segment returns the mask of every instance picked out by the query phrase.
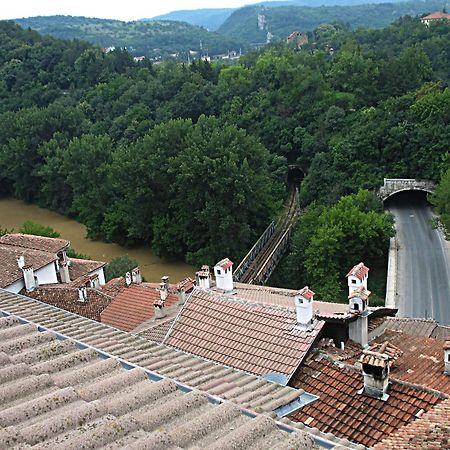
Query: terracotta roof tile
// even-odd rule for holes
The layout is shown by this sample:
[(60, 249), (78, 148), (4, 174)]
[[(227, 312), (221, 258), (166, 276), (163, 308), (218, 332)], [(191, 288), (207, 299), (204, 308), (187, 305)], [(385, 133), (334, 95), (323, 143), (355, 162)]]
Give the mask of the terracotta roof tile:
[(388, 389), (389, 397), (386, 402), (357, 393), (363, 386), (363, 377), (360, 371), (344, 366), (340, 366), (329, 361), (321, 355), (315, 355), (308, 358), (307, 362), (294, 377), (292, 385), (301, 386), (309, 392), (320, 397), (320, 401), (304, 408), (291, 416), (292, 419), (316, 427), (324, 432), (329, 432), (357, 443), (370, 447), (386, 436), (396, 432), (399, 427), (410, 423), (416, 419), (416, 414), (421, 410), (427, 411), (442, 401), (442, 397), (438, 394), (392, 380)]
[(421, 20), (434, 20), (445, 19), (443, 18), (450, 20), (450, 14), (449, 14), (442, 12), (438, 11), (440, 12), (435, 12), (428, 15), (422, 18)]
[[(228, 296), (222, 296), (196, 289), (181, 311), (168, 337), (164, 343), (188, 352), (259, 375), (278, 373), (289, 378), (298, 366), (319, 334), (324, 323), (319, 320), (312, 331), (303, 331), (295, 329), (296, 319), (295, 311), (259, 305)], [(253, 355), (258, 355), (257, 360)]]
[(430, 337), (437, 326), (438, 325), (436, 321), (429, 319), (418, 319), (406, 318), (388, 317), (387, 320), (387, 328), (398, 331), (400, 331), (417, 336), (421, 336)]
[(370, 269), (369, 268), (365, 266), (363, 262), (360, 262), (360, 263), (356, 265), (350, 270), (346, 276), (346, 277), (353, 276), (361, 280), (367, 275)]
[(0, 237), (0, 244), (37, 250), (48, 252), (56, 254), (60, 251), (68, 248), (70, 244), (68, 240), (31, 235), (15, 233), (16, 234), (7, 234)]
[(450, 398), (438, 404), (411, 423), (402, 427), (388, 437), (373, 447), (378, 450), (384, 449), (401, 450), (407, 450), (415, 448), (426, 449), (446, 449), (450, 448)]
[[(107, 308), (101, 314), (101, 322), (115, 327), (125, 331), (130, 331), (147, 320), (151, 319), (154, 315), (154, 303), (160, 301), (160, 294), (157, 289), (145, 286), (141, 284), (139, 285), (133, 284), (128, 287), (123, 288)], [(169, 307), (175, 304), (178, 300), (176, 295), (169, 293), (164, 305)]]
[(26, 265), (32, 267), (35, 271), (57, 260), (57, 256), (54, 253), (14, 246), (0, 244), (0, 259), (1, 263), (0, 278), (0, 288), (4, 288), (23, 278), (23, 271), (18, 267), (17, 258), (24, 256)]
[(71, 280), (74, 281), (77, 279), (105, 266), (107, 264), (104, 262), (74, 258), (70, 258), (69, 272)]

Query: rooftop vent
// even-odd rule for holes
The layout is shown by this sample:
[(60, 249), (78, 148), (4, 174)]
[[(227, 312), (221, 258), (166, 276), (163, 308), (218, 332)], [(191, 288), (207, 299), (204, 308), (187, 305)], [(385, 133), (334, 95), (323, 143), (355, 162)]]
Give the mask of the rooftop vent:
[(356, 265), (351, 269), (347, 275), (349, 292), (349, 295), (351, 295), (353, 291), (361, 286), (363, 286), (367, 289), (368, 276), (369, 268), (365, 266), (363, 262)]
[(131, 273), (132, 279), (132, 283), (136, 284), (140, 284), (142, 281), (142, 277), (140, 271), (141, 270), (137, 267), (133, 269)]
[(214, 272), (216, 280), (216, 287), (226, 292), (230, 292), (233, 291), (233, 279), (232, 270), (233, 262), (227, 258), (225, 258), (217, 263), (214, 267)]
[(210, 287), (210, 274), (209, 270), (207, 271), (202, 270), (197, 272), (196, 273), (196, 283), (199, 288), (204, 289), (209, 289)]
[(447, 340), (444, 345), (444, 363), (445, 367), (444, 372), (445, 374), (450, 375), (450, 340)]
[(390, 363), (390, 359), (388, 355), (381, 353), (365, 350), (359, 361), (361, 363), (364, 380), (364, 386), (360, 393), (385, 401), (390, 397), (387, 393), (389, 383)]
[(295, 294), (294, 301), (296, 310), (296, 314), (297, 322), (296, 328), (304, 330), (309, 330), (312, 328), (314, 316), (313, 309), (313, 298), (315, 293), (306, 286)]

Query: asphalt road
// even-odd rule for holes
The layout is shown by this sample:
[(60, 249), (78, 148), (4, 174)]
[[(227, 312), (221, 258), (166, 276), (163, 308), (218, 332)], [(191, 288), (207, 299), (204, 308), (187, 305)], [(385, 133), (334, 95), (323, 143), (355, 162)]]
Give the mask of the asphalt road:
[(392, 198), (387, 205), (387, 209), (393, 213), (396, 221), (398, 249), (397, 297), (398, 315), (402, 317), (427, 318), (432, 318), (443, 324), (450, 324), (450, 248), (440, 232), (434, 229), (430, 223), (432, 211), (423, 194), (411, 192), (397, 195)]

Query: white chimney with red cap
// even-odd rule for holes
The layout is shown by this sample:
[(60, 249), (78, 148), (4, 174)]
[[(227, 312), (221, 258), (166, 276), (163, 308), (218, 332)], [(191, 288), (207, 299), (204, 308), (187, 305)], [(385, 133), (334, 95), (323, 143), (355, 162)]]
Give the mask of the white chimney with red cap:
[(306, 286), (297, 292), (294, 298), (296, 313), (297, 323), (296, 328), (304, 330), (308, 330), (312, 328), (313, 321), (314, 317), (313, 310), (313, 298), (315, 293)]
[(365, 266), (363, 262), (356, 265), (351, 269), (347, 275), (349, 292), (350, 296), (354, 290), (362, 286), (367, 289), (368, 276), (369, 268)]
[(223, 290), (227, 292), (233, 291), (233, 280), (232, 269), (233, 263), (230, 259), (226, 258), (217, 263), (214, 267), (214, 272), (216, 280), (216, 288)]

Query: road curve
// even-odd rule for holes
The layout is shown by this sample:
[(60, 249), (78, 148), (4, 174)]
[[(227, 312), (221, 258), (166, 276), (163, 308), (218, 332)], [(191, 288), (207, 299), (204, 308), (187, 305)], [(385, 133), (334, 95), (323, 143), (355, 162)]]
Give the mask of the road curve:
[(386, 209), (394, 214), (397, 233), (398, 250), (397, 297), (398, 315), (402, 317), (427, 318), (432, 318), (442, 324), (450, 325), (450, 255), (448, 243), (444, 239), (441, 232), (432, 228), (431, 222), (432, 212), (425, 196), (421, 193), (408, 192), (396, 195), (386, 204)]

